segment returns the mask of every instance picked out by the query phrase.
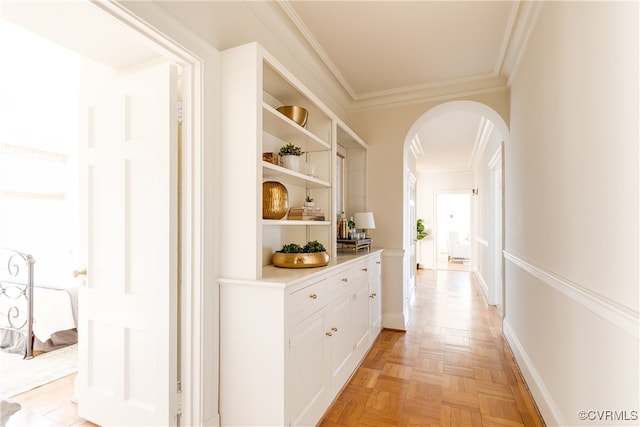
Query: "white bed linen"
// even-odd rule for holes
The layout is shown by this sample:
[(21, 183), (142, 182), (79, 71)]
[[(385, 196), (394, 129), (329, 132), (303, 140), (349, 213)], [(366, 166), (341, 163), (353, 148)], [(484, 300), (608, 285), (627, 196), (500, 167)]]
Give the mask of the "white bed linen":
[(47, 341), (54, 332), (62, 331), (72, 329), (77, 327), (76, 321), (74, 317), (74, 312), (70, 295), (67, 291), (63, 290), (38, 287), (34, 287), (34, 298), (33, 329), (34, 335), (42, 342)]

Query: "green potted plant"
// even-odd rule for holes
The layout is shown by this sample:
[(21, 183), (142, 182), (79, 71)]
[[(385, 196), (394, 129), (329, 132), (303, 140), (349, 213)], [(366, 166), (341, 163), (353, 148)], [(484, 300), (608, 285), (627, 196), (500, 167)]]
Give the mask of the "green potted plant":
[(300, 157), (303, 153), (300, 147), (295, 145), (291, 143), (288, 143), (280, 148), (279, 153), (283, 160), (284, 167), (299, 172), (299, 161)]
[[(425, 228), (423, 219), (417, 219), (416, 234), (416, 240), (419, 242), (429, 235), (428, 231)], [(417, 269), (420, 269), (420, 264), (418, 261), (417, 265)], [(420, 246), (418, 243), (418, 253), (420, 252)], [(420, 259), (420, 255), (418, 254), (418, 259)]]
[(423, 223), (423, 219), (418, 219), (417, 222), (417, 230), (416, 239), (419, 241), (423, 239), (428, 236), (428, 233), (425, 228)]
[(313, 207), (315, 206), (314, 199), (307, 195), (305, 199), (304, 206), (307, 207)]
[(303, 268), (318, 267), (327, 265), (329, 261), (329, 256), (323, 244), (315, 240), (309, 242), (304, 246), (294, 243), (285, 244), (280, 251), (275, 251), (273, 258), (273, 265), (277, 267), (288, 268)]

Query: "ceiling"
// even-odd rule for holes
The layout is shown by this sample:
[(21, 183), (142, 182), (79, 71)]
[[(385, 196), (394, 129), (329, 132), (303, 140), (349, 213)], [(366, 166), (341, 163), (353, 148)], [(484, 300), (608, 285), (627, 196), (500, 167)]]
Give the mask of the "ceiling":
[[(358, 0), (343, 1), (309, 0), (225, 1), (162, 1), (156, 3), (181, 21), (188, 22), (189, 28), (221, 50), (256, 40), (278, 58), (295, 57), (309, 75), (347, 112), (352, 112), (438, 99), (459, 99), (467, 95), (505, 88), (532, 20), (535, 2), (508, 1)], [(474, 114), (449, 113), (438, 116), (417, 133), (425, 154), (417, 158), (417, 173), (470, 172), (472, 156), (477, 155), (478, 137), (483, 131), (482, 118)]]
[(355, 101), (385, 94), (411, 92), (421, 88), (438, 87), (495, 77), (500, 73), (517, 3), (508, 1), (291, 1), (279, 3)]
[[(279, 3), (291, 20), (349, 95), (354, 106), (379, 106), (414, 99), (418, 95), (426, 98), (495, 87), (506, 87), (515, 52), (515, 30), (521, 29), (517, 26), (520, 3), (512, 1), (283, 1)], [(470, 171), (484, 122), (477, 113), (451, 112), (432, 119), (417, 134), (424, 154), (417, 156), (417, 170), (418, 174), (463, 172)]]

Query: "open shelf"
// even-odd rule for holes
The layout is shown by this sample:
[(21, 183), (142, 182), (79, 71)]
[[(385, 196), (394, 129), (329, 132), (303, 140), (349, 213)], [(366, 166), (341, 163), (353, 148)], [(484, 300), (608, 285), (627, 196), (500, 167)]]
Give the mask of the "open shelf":
[(284, 141), (289, 142), (302, 147), (303, 151), (307, 152), (329, 150), (331, 149), (330, 145), (317, 136), (288, 118), (266, 103), (263, 103), (263, 123), (264, 131)]
[(290, 220), (280, 219), (282, 220), (263, 219), (262, 221), (263, 225), (272, 226), (324, 226), (331, 225), (331, 222), (327, 221), (310, 221), (294, 220)]
[(263, 170), (263, 178), (267, 180), (276, 180), (284, 184), (288, 184), (304, 186), (309, 189), (314, 188), (330, 188), (331, 184), (329, 182), (301, 173), (282, 167), (273, 164), (262, 160)]

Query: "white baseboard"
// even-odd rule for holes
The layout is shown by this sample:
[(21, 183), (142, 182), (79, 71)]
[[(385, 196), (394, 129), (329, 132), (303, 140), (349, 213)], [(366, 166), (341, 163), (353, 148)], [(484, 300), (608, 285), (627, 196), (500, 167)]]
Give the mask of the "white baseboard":
[(567, 425), (554, 401), (521, 344), (513, 330), (505, 318), (503, 321), (503, 335), (510, 346), (513, 354), (544, 421), (547, 426), (565, 426)]
[(490, 305), (488, 299), (488, 286), (483, 277), (476, 269), (473, 273), (478, 281), (480, 285), (481, 290), (484, 297), (485, 303), (487, 303), (487, 305)]
[(405, 317), (402, 313), (382, 313), (382, 327), (385, 328), (406, 331)]

